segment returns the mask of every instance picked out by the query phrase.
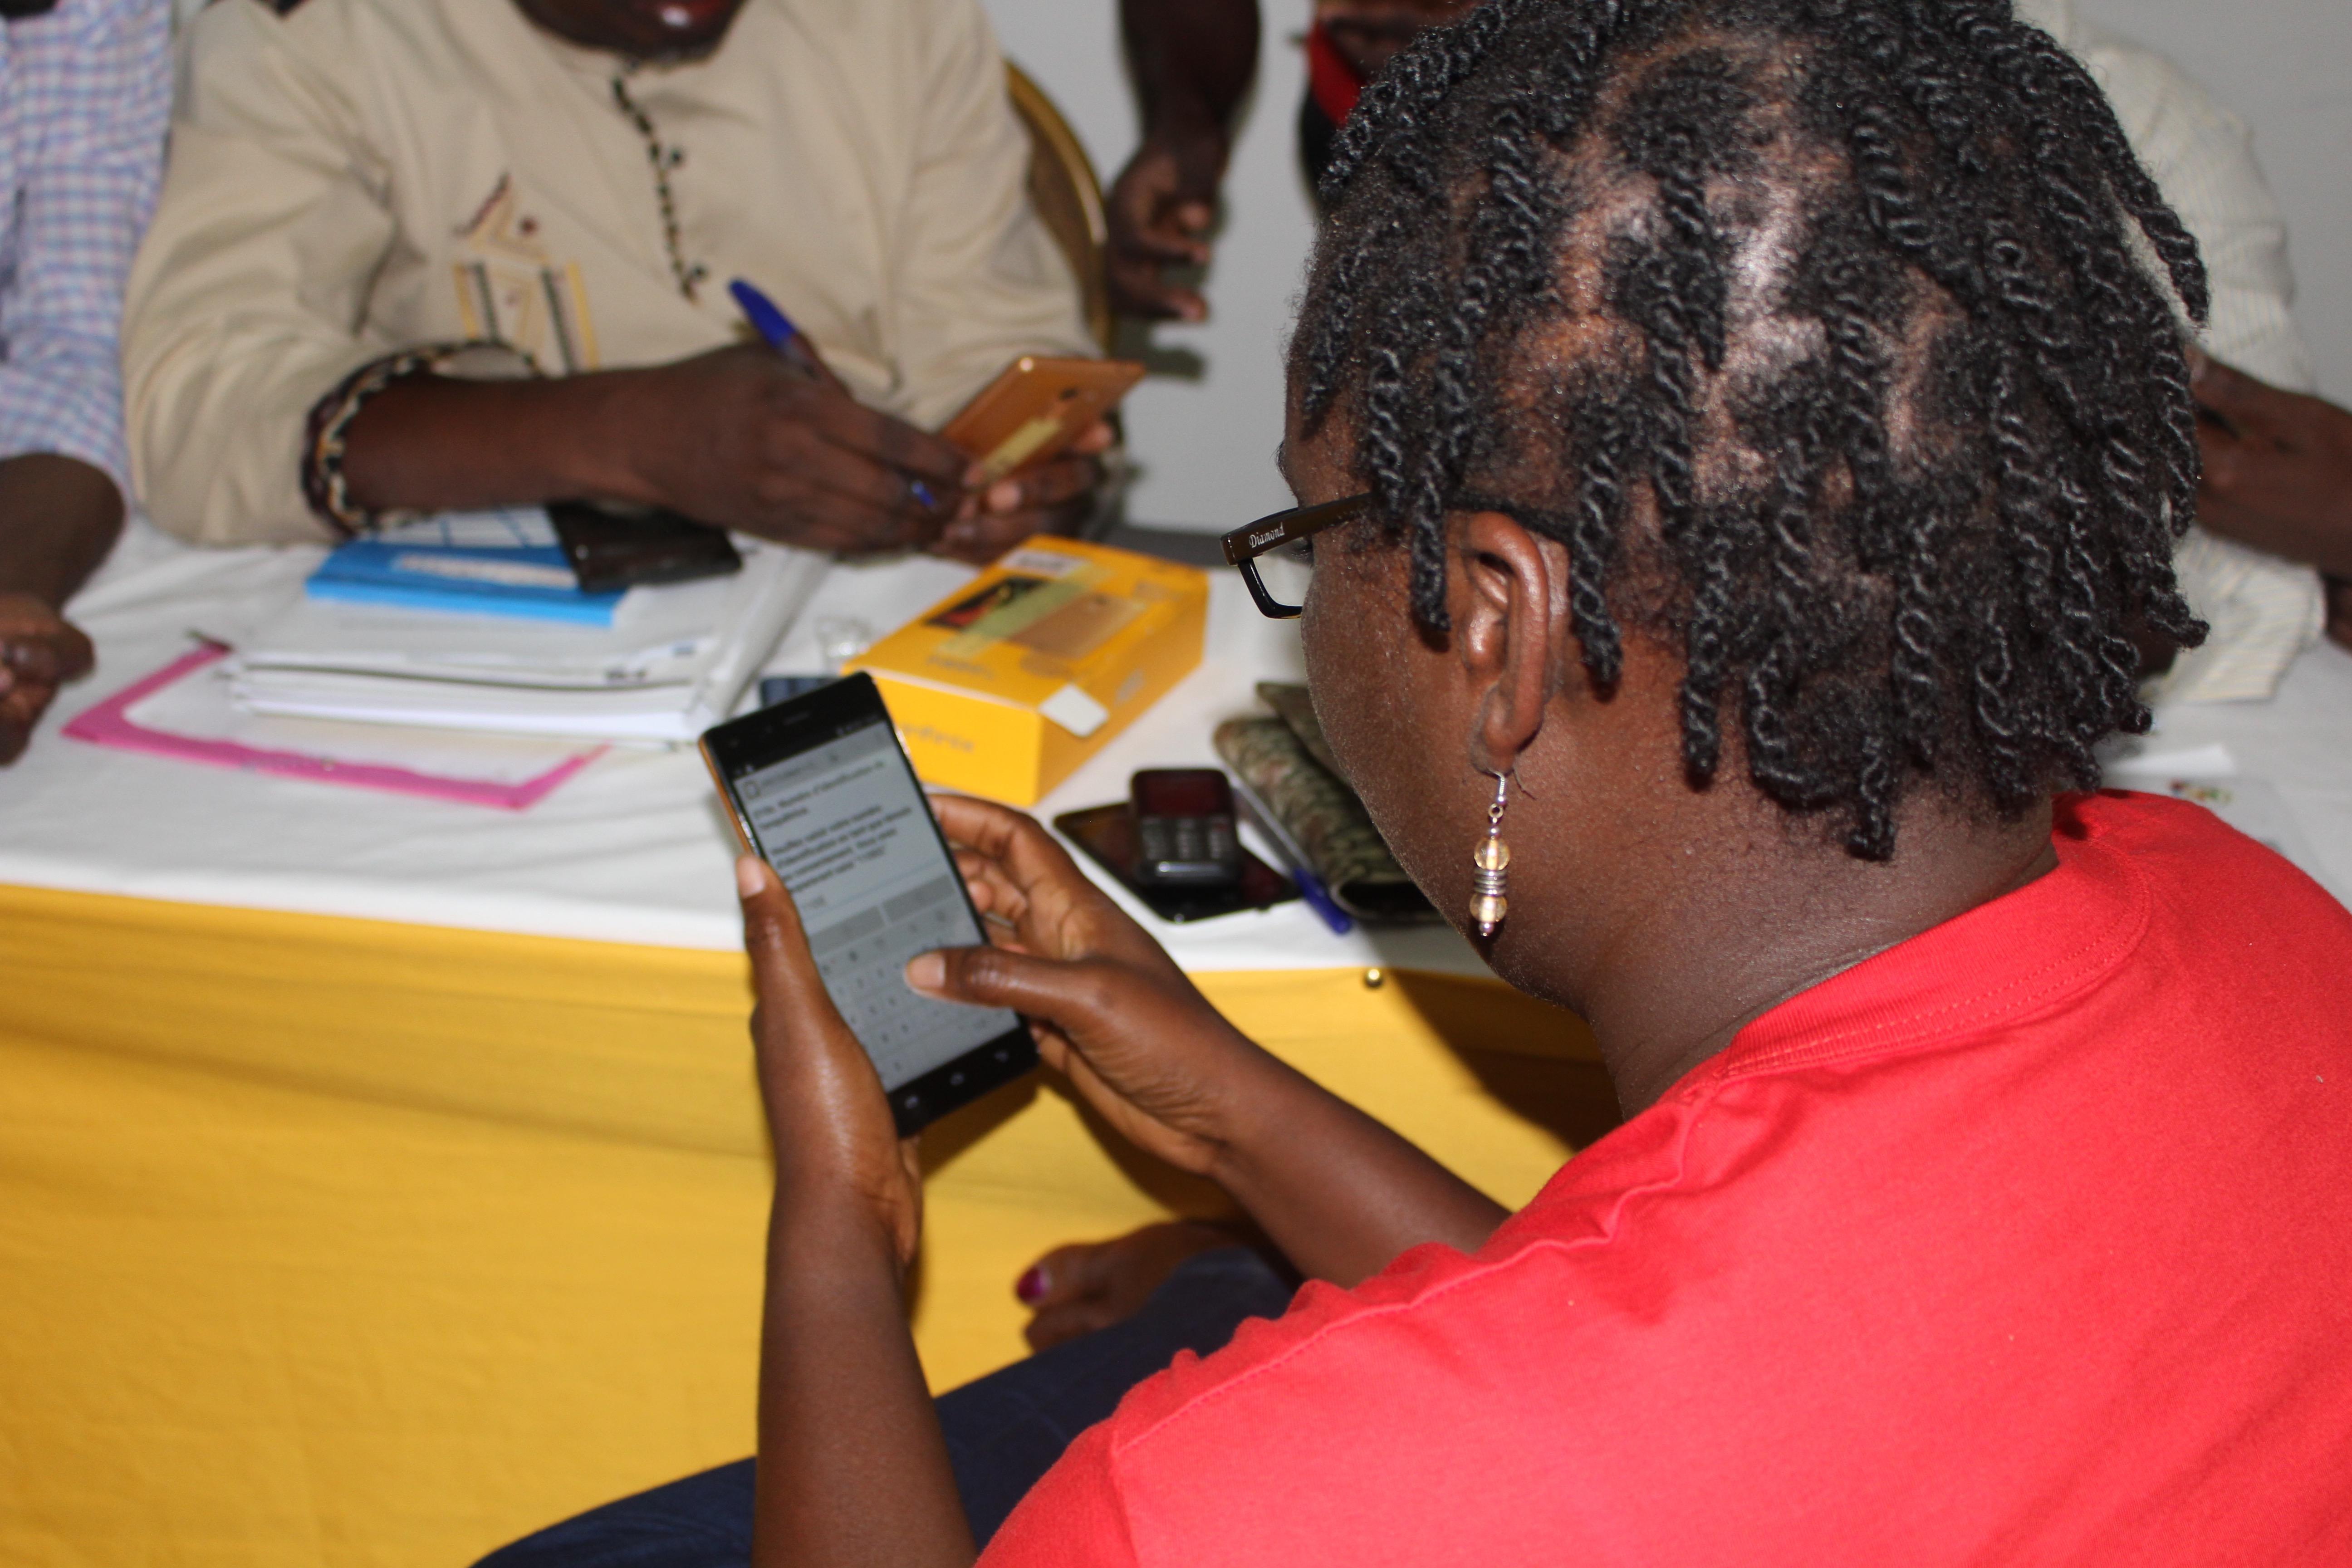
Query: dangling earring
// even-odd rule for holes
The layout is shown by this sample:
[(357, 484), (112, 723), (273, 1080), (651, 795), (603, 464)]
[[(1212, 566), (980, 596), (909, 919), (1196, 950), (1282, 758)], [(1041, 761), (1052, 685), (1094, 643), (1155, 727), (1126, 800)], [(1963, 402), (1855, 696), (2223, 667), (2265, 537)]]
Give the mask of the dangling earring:
[(1474, 850), (1473, 896), (1469, 910), (1481, 938), (1490, 937), (1505, 919), (1507, 911), (1507, 886), (1510, 850), (1500, 833), (1500, 824), (1506, 808), (1509, 774), (1497, 773), (1497, 792), (1488, 809), (1487, 833)]

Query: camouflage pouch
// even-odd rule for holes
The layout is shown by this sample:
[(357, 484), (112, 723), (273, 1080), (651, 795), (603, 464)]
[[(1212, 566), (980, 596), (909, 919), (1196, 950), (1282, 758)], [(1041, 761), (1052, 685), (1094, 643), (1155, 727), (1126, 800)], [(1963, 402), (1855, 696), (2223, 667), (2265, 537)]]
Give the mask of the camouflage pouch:
[[(1366, 922), (1418, 923), (1436, 920), (1436, 913), (1395, 861), (1357, 797), (1338, 774), (1317, 759), (1305, 737), (1283, 719), (1241, 718), (1220, 723), (1213, 737), (1215, 750), (1241, 784), (1244, 795), (1286, 850), (1315, 872), (1341, 908)], [(1303, 710), (1304, 688), (1276, 688), (1260, 686), (1262, 697), (1273, 689), (1297, 693)], [(1318, 728), (1311, 731), (1318, 749), (1323, 739)]]

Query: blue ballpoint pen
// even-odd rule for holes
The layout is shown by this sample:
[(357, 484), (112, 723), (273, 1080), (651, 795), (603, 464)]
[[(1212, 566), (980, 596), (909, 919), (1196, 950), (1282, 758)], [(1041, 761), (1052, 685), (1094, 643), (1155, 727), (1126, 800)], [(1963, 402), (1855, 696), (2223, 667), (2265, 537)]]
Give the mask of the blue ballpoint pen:
[(1352, 930), (1354, 922), (1351, 917), (1339, 907), (1318, 875), (1302, 863), (1289, 868), (1293, 879), (1305, 901), (1324, 921), (1335, 934), (1345, 935)]
[[(749, 323), (771, 350), (783, 355), (798, 338), (798, 354), (824, 378), (838, 387), (839, 383), (791, 319), (763, 292), (749, 281), (739, 278), (730, 282), (728, 289)], [(921, 479), (908, 476), (909, 493), (925, 510), (936, 510), (937, 502), (933, 492)]]
[(1292, 878), (1303, 901), (1337, 935), (1347, 935), (1354, 929), (1354, 919), (1338, 904), (1320, 878), (1309, 868), (1301, 850), (1246, 781), (1236, 779), (1233, 786), (1243, 815), (1263, 834)]

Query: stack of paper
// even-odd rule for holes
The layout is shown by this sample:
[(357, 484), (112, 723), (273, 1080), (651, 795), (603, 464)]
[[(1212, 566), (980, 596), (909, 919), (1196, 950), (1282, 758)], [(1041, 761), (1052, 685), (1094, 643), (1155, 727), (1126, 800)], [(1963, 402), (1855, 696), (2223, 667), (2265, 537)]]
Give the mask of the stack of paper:
[(744, 568), (734, 576), (628, 591), (614, 608), (609, 626), (405, 612), (393, 607), (306, 598), (236, 642), (231, 691), (239, 707), (257, 713), (543, 736), (640, 742), (683, 742), (724, 718), (826, 570), (827, 556), (744, 541)]

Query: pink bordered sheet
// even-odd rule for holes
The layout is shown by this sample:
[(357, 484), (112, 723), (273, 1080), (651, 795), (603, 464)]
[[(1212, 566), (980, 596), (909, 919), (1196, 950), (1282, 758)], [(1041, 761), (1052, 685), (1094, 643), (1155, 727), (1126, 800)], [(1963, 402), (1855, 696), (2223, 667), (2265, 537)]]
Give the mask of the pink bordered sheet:
[(252, 715), (236, 710), (215, 667), (230, 650), (206, 644), (71, 719), (61, 732), (87, 743), (327, 784), (370, 789), (516, 811), (528, 809), (603, 754), (605, 746)]

